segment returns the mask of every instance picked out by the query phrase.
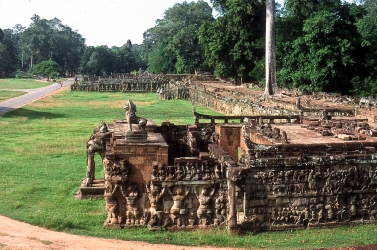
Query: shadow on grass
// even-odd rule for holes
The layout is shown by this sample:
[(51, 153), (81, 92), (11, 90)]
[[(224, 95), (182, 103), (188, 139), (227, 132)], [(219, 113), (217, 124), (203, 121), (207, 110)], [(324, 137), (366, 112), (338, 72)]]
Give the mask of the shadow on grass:
[[(65, 118), (67, 117), (63, 114), (60, 114), (42, 111), (39, 111), (22, 108), (18, 108), (10, 111), (2, 115), (2, 117), (7, 118), (15, 118), (26, 117), (29, 119), (52, 119)], [(0, 109), (2, 108), (0, 105)]]

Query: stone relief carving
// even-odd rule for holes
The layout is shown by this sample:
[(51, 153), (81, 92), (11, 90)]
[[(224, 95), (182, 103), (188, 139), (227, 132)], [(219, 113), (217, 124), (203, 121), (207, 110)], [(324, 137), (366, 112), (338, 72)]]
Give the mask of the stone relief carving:
[(126, 212), (126, 206), (124, 197), (125, 189), (125, 185), (128, 179), (128, 174), (129, 170), (126, 161), (123, 159), (115, 159), (114, 155), (106, 155), (103, 161), (104, 176), (105, 182), (105, 187), (104, 196), (106, 204), (106, 210), (108, 213), (108, 217), (106, 221), (105, 220), (105, 225), (111, 224), (119, 228), (121, 224), (125, 222)]
[(134, 182), (130, 183), (126, 190), (122, 193), (125, 199), (126, 203), (126, 225), (138, 225), (140, 224), (141, 212), (139, 206), (139, 202), (138, 200), (139, 198), (138, 183)]
[(95, 165), (94, 156), (96, 152), (100, 154), (102, 160), (103, 160), (105, 155), (106, 149), (106, 139), (109, 138), (112, 132), (109, 131), (105, 122), (101, 121), (98, 125), (96, 129), (94, 129), (93, 133), (90, 137), (86, 144), (86, 149), (87, 147), (86, 154), (87, 158), (86, 159), (87, 164), (86, 175), (86, 186), (91, 186), (95, 177)]
[(199, 202), (199, 206), (197, 210), (197, 216), (199, 220), (199, 224), (202, 225), (208, 225), (210, 222), (212, 218), (213, 214), (212, 206), (211, 205), (215, 190), (214, 188), (203, 186), (199, 195), (195, 187), (194, 191), (195, 195)]
[(263, 171), (250, 169), (248, 173), (244, 174), (244, 182), (243, 195), (238, 195), (238, 200), (242, 201), (243, 207), (237, 211), (245, 216), (239, 221), (243, 227), (257, 227), (262, 226), (267, 228), (292, 227), (304, 227), (334, 223), (361, 222), (365, 220), (376, 220), (376, 187), (374, 183), (376, 164), (365, 164), (312, 169), (308, 168), (299, 170), (289, 169), (279, 171), (275, 170)]
[[(152, 159), (145, 160), (154, 151), (139, 142), (134, 144), (126, 140), (120, 140), (125, 133), (113, 132), (116, 126), (108, 128), (102, 121), (87, 142), (87, 177), (94, 180), (94, 155), (97, 151), (101, 155), (104, 173), (104, 197), (106, 204), (107, 217), (103, 226), (118, 228), (147, 225), (151, 231), (163, 227), (169, 230), (181, 230), (198, 227), (227, 226), (234, 216), (236, 227), (249, 229), (274, 230), (289, 228), (298, 228), (351, 223), (374, 222), (377, 218), (376, 194), (377, 190), (377, 158), (375, 154), (375, 145), (369, 141), (361, 143), (332, 143), (313, 145), (291, 144), (285, 132), (279, 129), (273, 118), (254, 118), (246, 118), (241, 125), (231, 127), (240, 129), (242, 146), (238, 147), (237, 164), (223, 148), (223, 130), (212, 123), (204, 125), (170, 126), (170, 123), (158, 128), (166, 150)], [(308, 124), (307, 129), (322, 127), (321, 134), (325, 131), (330, 134), (355, 132), (361, 134), (371, 130), (367, 123), (350, 120), (342, 122), (323, 119)], [(131, 101), (127, 101), (126, 110), (127, 124), (121, 119), (116, 128), (132, 129), (132, 124), (138, 124), (140, 131), (146, 131), (136, 114), (136, 107)], [(267, 145), (254, 143), (255, 135), (263, 137), (263, 141), (272, 142)], [(168, 157), (169, 150), (179, 152), (173, 159)], [(139, 155), (137, 161), (131, 161), (137, 151)], [(221, 141), (215, 131), (221, 132)], [(130, 84), (130, 88), (141, 88), (135, 85)], [(292, 117), (284, 117), (291, 122)]]
[[(190, 188), (179, 186), (175, 186), (173, 189), (169, 188), (168, 191), (171, 196), (173, 200), (173, 205), (170, 209), (170, 214), (173, 215), (185, 214), (186, 213), (186, 209), (184, 207), (184, 200), (188, 195), (190, 192)], [(185, 188), (186, 190), (183, 189)]]
[(108, 181), (105, 181), (105, 191), (104, 196), (106, 204), (106, 210), (108, 214), (107, 218), (106, 223), (117, 224), (121, 221), (122, 221), (122, 219), (120, 215), (120, 211), (119, 206), (116, 195), (119, 189), (119, 185), (116, 185), (113, 187), (112, 183)]

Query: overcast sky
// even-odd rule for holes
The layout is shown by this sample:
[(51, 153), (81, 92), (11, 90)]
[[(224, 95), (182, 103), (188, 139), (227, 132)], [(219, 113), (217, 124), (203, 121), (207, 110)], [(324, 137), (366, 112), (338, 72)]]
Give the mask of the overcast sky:
[[(143, 39), (143, 33), (148, 29), (155, 26), (155, 21), (162, 18), (165, 10), (171, 7), (176, 3), (180, 3), (185, 2), (182, 0), (0, 0), (0, 29), (12, 28), (18, 23), (27, 28), (31, 22), (30, 18), (35, 14), (39, 15), (41, 18), (50, 19), (56, 18), (60, 19), (62, 23), (77, 31), (86, 39), (86, 45), (91, 46), (107, 45), (108, 46), (121, 46), (126, 43), (127, 39), (131, 40), (133, 44), (141, 44)], [(275, 0), (282, 4), (285, 0)], [(204, 0), (210, 4), (210, 0)], [(191, 3), (191, 0), (186, 1)]]

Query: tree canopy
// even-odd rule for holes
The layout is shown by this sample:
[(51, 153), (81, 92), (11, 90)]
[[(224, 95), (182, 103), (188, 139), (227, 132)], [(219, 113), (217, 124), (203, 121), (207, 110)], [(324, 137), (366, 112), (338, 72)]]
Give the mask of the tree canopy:
[(352, 84), (356, 82), (358, 86), (363, 80), (363, 71), (366, 72), (367, 68), (364, 62), (366, 55), (367, 46), (362, 46), (363, 35), (358, 28), (357, 24), (363, 20), (363, 6), (342, 2), (339, 0), (334, 1), (326, 0), (317, 1), (313, 0), (306, 1), (300, 0), (287, 0), (283, 11), (277, 22), (277, 29), (278, 39), (277, 48), (279, 69), (278, 74), (278, 81), (281, 85), (289, 87), (294, 87), (309, 91), (320, 91), (337, 92), (346, 94), (353, 93), (362, 94), (359, 90), (354, 89)]
[(213, 21), (212, 8), (205, 2), (201, 0), (197, 2), (189, 2), (177, 3), (172, 7), (165, 11), (163, 19), (156, 20), (156, 26), (147, 30), (144, 34), (143, 46), (146, 47), (144, 51), (147, 55), (148, 61), (148, 67), (151, 72), (176, 73), (192, 73), (196, 70), (202, 70), (206, 68), (204, 62), (204, 52), (202, 47), (199, 43), (197, 32), (202, 23), (206, 21)]
[(51, 60), (47, 60), (41, 62), (34, 67), (33, 74), (47, 76), (47, 80), (48, 82), (50, 78), (55, 78), (58, 76), (63, 74), (63, 70), (62, 69), (57, 62)]
[(56, 18), (49, 20), (40, 18), (37, 14), (31, 18), (32, 22), (29, 27), (23, 31), (20, 38), (19, 47), (25, 57), (30, 59), (29, 67), (32, 69), (34, 64), (42, 61), (51, 59), (57, 62), (67, 72), (76, 72), (76, 70), (80, 64), (80, 60), (85, 48), (85, 40), (77, 31), (73, 31), (70, 27), (63, 25), (60, 20)]
[(110, 48), (106, 46), (101, 46), (93, 47), (91, 46), (87, 47), (81, 60), (81, 68), (84, 73), (91, 75), (95, 74), (98, 75), (108, 75), (112, 73), (129, 73), (135, 70), (139, 70), (141, 68), (146, 69), (146, 64), (142, 60), (139, 50), (139, 46), (133, 46), (131, 41), (129, 39), (123, 46), (119, 47), (114, 46)]
[(216, 1), (217, 5), (221, 8), (224, 14), (213, 21), (207, 21), (199, 28), (199, 39), (204, 48), (206, 61), (209, 66), (213, 67), (215, 74), (219, 76), (248, 79), (246, 78), (264, 79), (264, 47), (265, 25), (265, 3), (260, 1), (230, 0), (228, 1)]

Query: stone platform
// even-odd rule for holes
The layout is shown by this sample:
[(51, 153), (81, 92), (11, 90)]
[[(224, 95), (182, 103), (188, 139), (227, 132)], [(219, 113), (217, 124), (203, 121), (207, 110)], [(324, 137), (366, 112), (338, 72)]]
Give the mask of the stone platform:
[(104, 179), (97, 179), (93, 180), (93, 182), (92, 186), (86, 186), (86, 180), (84, 179), (83, 178), (81, 186), (78, 189), (75, 194), (75, 198), (78, 199), (87, 199), (92, 198), (99, 199), (103, 199), (103, 195), (105, 190), (104, 183)]

